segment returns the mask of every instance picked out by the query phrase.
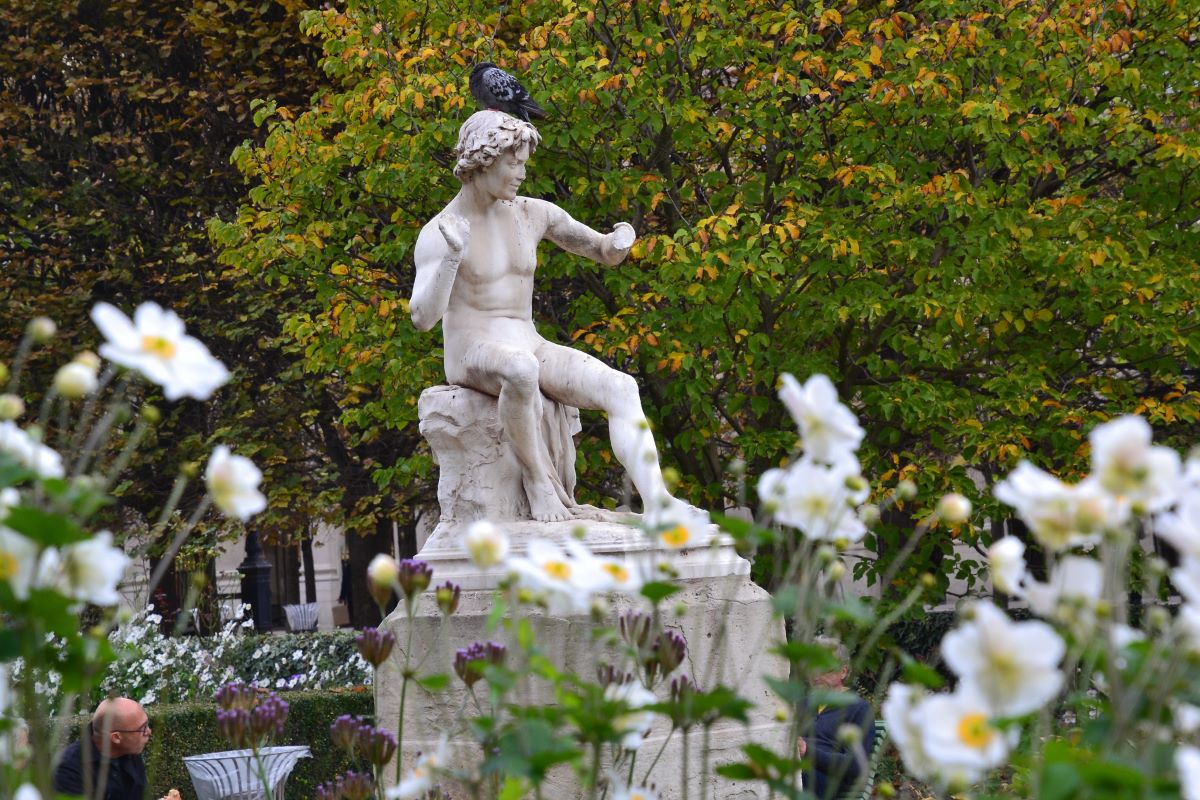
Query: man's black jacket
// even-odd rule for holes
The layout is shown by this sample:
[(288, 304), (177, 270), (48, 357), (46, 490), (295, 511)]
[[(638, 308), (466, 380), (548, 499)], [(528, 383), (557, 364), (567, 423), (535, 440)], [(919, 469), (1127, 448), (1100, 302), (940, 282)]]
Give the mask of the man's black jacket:
[(806, 755), (812, 766), (804, 774), (804, 788), (821, 800), (840, 800), (852, 789), (860, 774), (859, 764), (852, 751), (838, 741), (837, 732), (843, 724), (852, 724), (862, 729), (862, 749), (869, 759), (874, 743), (874, 723), (870, 705), (861, 698), (848, 706), (824, 709), (816, 713), (813, 734), (805, 738), (807, 748)]
[[(143, 800), (146, 788), (146, 774), (144, 760), (140, 754), (121, 756), (110, 761), (107, 781), (103, 797), (107, 800)], [(54, 773), (54, 791), (64, 794), (83, 796), (84, 788), (81, 740), (67, 746)], [(102, 755), (90, 739), (90, 726), (86, 742), (91, 752), (92, 791), (94, 797), (99, 785), (99, 768)]]

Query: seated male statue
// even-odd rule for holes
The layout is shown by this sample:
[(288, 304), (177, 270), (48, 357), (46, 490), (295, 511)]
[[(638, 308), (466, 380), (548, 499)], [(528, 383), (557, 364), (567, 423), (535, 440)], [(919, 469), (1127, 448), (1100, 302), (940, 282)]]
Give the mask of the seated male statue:
[(415, 248), (416, 276), (409, 310), (414, 323), (421, 331), (443, 322), (446, 381), (498, 397), (499, 422), (521, 466), (523, 483), (534, 520), (561, 521), (586, 514), (556, 479), (541, 431), (542, 395), (567, 406), (603, 411), (607, 415), (613, 453), (629, 473), (644, 503), (676, 503), (667, 492), (634, 379), (587, 354), (543, 339), (533, 323), (532, 304), (538, 243), (546, 238), (568, 251), (614, 267), (625, 258), (636, 237), (632, 226), (623, 222), (604, 235), (579, 222), (553, 203), (516, 194), (526, 175), (526, 164), (541, 138), (532, 125), (502, 112), (490, 110), (473, 114), (460, 128), (454, 173), (463, 185), (452, 201), (422, 228)]

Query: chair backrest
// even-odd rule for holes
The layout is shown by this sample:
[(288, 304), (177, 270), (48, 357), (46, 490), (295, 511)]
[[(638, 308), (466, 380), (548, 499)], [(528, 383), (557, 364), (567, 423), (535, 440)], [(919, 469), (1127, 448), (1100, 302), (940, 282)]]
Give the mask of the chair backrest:
[(870, 800), (876, 777), (878, 765), (885, 747), (887, 736), (887, 724), (879, 717), (874, 723), (874, 740), (865, 781), (861, 792), (858, 796), (858, 800)]
[[(183, 757), (199, 800), (263, 800), (267, 795), (260, 779), (260, 771), (265, 771), (269, 788), (269, 797), (282, 800), (287, 779), (299, 758), (312, 757), (308, 746), (297, 745), (259, 748), (257, 758), (252, 750), (234, 750)], [(261, 768), (257, 760), (261, 758)]]
[(289, 630), (294, 632), (317, 630), (319, 604), (315, 602), (311, 603), (283, 605)]

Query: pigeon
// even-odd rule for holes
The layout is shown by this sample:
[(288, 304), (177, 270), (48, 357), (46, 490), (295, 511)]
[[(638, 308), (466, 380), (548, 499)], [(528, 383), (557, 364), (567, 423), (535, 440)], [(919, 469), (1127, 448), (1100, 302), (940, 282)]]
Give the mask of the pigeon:
[(529, 122), (531, 116), (538, 118), (546, 118), (546, 113), (538, 103), (530, 97), (529, 93), (512, 75), (490, 63), (485, 62), (476, 65), (473, 69), (469, 81), (470, 91), (479, 104), (488, 109), (502, 111)]

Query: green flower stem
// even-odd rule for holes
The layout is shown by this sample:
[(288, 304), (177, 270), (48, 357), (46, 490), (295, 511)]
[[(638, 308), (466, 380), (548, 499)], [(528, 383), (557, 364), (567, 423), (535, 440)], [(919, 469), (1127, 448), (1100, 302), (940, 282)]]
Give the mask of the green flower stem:
[(173, 539), (169, 548), (157, 565), (147, 585), (147, 597), (152, 597), (154, 592), (165, 575), (167, 570), (187, 537), (211, 505), (211, 497), (206, 494), (201, 500), (191, 516)]
[[(96, 410), (104, 391), (112, 381), (116, 374), (115, 367), (110, 364), (103, 371), (98, 378), (96, 390), (88, 396), (80, 413), (76, 427), (71, 436), (70, 441), (66, 449), (71, 452), (75, 452), (79, 450), (87, 430), (87, 426)], [(117, 389), (114, 390), (114, 394), (122, 394), (127, 383), (127, 378), (123, 378)]]
[(642, 783), (646, 783), (649, 779), (672, 737), (679, 728), (673, 724), (671, 728), (651, 763), (649, 767), (644, 774), (644, 778)]
[(10, 367), (10, 371), (9, 380), (5, 391), (8, 393), (15, 393), (19, 385), (19, 382), (22, 371), (32, 347), (33, 341), (30, 334), (26, 333), (19, 342), (17, 350)]
[(88, 469), (100, 443), (107, 435), (119, 417), (129, 411), (129, 406), (120, 400), (110, 405), (107, 412), (90, 432), (85, 442), (82, 450), (71, 472), (72, 477), (76, 477), (82, 474)]
[(107, 476), (104, 480), (101, 489), (105, 494), (109, 491), (128, 464), (144, 437), (149, 428), (149, 423), (140, 416), (125, 446), (110, 468)]
[[(402, 678), (400, 699), (397, 724), (397, 751), (395, 775), (396, 784), (400, 782), (402, 774), (404, 716), (408, 684), (411, 679), (411, 655), (414, 624), (413, 623), (413, 608), (412, 599), (405, 595), (405, 610), (408, 621), (404, 651), (404, 665), (402, 673)], [(378, 693), (378, 681), (375, 688)]]

